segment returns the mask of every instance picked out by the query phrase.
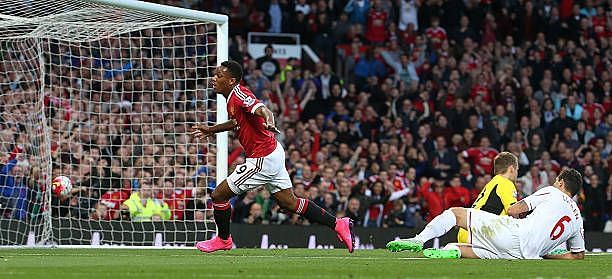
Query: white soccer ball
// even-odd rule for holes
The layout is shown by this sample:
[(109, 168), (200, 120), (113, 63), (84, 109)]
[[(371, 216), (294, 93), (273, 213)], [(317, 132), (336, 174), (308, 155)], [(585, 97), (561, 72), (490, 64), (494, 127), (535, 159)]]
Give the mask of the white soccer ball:
[(69, 195), (72, 189), (72, 185), (71, 181), (68, 177), (64, 176), (57, 176), (59, 177), (54, 178), (52, 182), (52, 191), (55, 195), (60, 196), (64, 196)]

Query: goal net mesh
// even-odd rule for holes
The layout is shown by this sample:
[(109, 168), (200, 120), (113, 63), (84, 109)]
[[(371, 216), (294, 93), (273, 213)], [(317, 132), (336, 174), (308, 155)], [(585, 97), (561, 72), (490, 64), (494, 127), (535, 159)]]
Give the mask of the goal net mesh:
[[(62, 0), (2, 0), (0, 4), (0, 228), (0, 245), (48, 245), (52, 244), (89, 245), (190, 245), (215, 231), (207, 193), (215, 184), (215, 141), (197, 142), (189, 136), (189, 128), (196, 123), (215, 124), (216, 96), (207, 86), (208, 77), (216, 64), (216, 24), (80, 1)], [(58, 197), (51, 194), (51, 180), (58, 175), (68, 176), (74, 187), (70, 196)]]

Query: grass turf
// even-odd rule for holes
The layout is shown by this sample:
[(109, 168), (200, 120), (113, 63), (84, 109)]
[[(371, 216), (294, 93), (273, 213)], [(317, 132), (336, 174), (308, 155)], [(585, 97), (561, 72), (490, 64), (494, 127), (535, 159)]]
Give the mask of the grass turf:
[(176, 279), (181, 278), (243, 278), (247, 277), (266, 278), (460, 278), (480, 277), (485, 278), (533, 278), (537, 277), (578, 278), (612, 278), (612, 254), (589, 256), (583, 261), (523, 260), (435, 260), (422, 258), (422, 254), (409, 252), (393, 253), (383, 250), (357, 250), (352, 256), (342, 249), (328, 250), (315, 250), (299, 249), (279, 250), (239, 249), (211, 254), (203, 254), (196, 250), (144, 250), (110, 249), (0, 249), (0, 278), (148, 278)]

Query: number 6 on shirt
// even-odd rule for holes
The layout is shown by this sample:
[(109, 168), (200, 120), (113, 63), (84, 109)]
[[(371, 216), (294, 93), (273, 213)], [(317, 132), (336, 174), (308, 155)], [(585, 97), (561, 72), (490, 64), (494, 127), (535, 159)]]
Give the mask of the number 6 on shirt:
[[(568, 224), (571, 220), (571, 218), (567, 216), (563, 216), (563, 217), (559, 219), (555, 226), (553, 228), (550, 234), (550, 236), (551, 240), (555, 240), (559, 238), (563, 233), (565, 230), (565, 226), (563, 222), (568, 222)], [(557, 231), (558, 229), (558, 233)]]

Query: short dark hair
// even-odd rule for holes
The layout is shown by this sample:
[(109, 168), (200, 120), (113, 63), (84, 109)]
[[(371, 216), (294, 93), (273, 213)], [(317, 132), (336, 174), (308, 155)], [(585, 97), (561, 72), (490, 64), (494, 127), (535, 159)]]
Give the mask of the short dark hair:
[(518, 161), (517, 157), (513, 154), (509, 152), (500, 152), (494, 159), (494, 174), (497, 175), (505, 173), (507, 171), (508, 167), (512, 166), (516, 167), (518, 165)]
[(582, 175), (576, 170), (572, 168), (568, 168), (570, 169), (565, 169), (558, 175), (557, 180), (560, 180), (564, 182), (565, 188), (571, 195), (572, 197), (578, 193), (582, 187), (583, 182), (582, 177)]
[(243, 75), (243, 70), (241, 65), (237, 62), (233, 60), (229, 60), (221, 63), (221, 66), (226, 67), (233, 78), (236, 78), (237, 82), (241, 82)]

